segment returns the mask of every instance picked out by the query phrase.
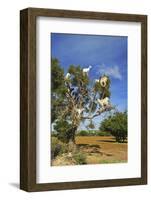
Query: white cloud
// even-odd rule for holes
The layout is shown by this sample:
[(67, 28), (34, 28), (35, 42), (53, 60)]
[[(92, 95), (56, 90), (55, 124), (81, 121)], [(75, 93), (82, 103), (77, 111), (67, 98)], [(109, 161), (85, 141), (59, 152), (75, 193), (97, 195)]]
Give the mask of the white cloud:
[(100, 69), (99, 68), (99, 73), (109, 75), (107, 76), (112, 76), (113, 78), (121, 80), (122, 79), (122, 75), (121, 74), (118, 66), (117, 65), (112, 67), (106, 67), (104, 64), (99, 67)]

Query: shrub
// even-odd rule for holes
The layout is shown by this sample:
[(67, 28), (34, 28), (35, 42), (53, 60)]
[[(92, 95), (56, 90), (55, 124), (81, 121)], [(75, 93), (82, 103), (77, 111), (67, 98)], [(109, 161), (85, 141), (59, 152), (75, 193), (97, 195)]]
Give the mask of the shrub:
[(80, 130), (82, 131), (78, 131), (80, 132), (76, 135), (81, 136), (87, 136), (88, 135), (88, 131), (84, 130)]
[(111, 136), (111, 133), (108, 131), (93, 130), (85, 131), (87, 130), (82, 130), (78, 132), (77, 136)]
[(111, 133), (110, 132), (100, 131), (95, 135), (100, 136), (111, 136)]
[(68, 145), (62, 142), (55, 137), (52, 137), (51, 140), (51, 155), (52, 159), (53, 159), (60, 154), (62, 154), (68, 152)]
[(77, 164), (87, 164), (86, 161), (86, 156), (84, 154), (80, 153), (77, 153), (73, 155), (73, 157)]

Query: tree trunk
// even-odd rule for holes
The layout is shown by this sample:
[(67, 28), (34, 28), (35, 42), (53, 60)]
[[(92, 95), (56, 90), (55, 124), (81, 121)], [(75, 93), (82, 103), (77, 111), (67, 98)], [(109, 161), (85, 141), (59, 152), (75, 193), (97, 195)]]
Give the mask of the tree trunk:
[(75, 143), (75, 137), (76, 131), (78, 127), (71, 127), (66, 133), (67, 137), (67, 141), (68, 143), (71, 142)]
[(78, 127), (73, 127), (71, 130), (71, 136), (70, 141), (72, 141), (75, 145), (75, 135)]
[(70, 136), (68, 144), (68, 148), (69, 152), (75, 153), (77, 149), (77, 147), (75, 141), (75, 135), (78, 127), (72, 127), (70, 131)]

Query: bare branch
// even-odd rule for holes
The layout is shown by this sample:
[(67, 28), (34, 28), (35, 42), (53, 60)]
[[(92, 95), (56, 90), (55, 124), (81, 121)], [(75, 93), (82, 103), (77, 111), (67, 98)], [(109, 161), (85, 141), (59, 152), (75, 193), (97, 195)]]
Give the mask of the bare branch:
[(93, 105), (96, 97), (96, 91), (93, 97), (93, 101), (92, 99), (91, 106), (89, 111), (89, 115), (90, 117), (90, 113), (92, 112)]
[(107, 106), (103, 108), (100, 108), (94, 115), (90, 116), (89, 115), (87, 116), (83, 116), (82, 119), (92, 119), (100, 115), (105, 112), (110, 111), (113, 109), (114, 109), (114, 107), (110, 105)]

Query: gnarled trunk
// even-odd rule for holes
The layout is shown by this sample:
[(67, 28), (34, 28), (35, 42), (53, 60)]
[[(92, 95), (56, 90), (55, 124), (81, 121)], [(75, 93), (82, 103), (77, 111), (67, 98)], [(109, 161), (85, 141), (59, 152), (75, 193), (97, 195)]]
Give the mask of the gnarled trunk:
[(76, 126), (73, 127), (72, 126), (70, 130), (69, 128), (68, 135), (68, 141), (70, 141), (74, 143), (75, 145), (75, 135), (78, 127)]

